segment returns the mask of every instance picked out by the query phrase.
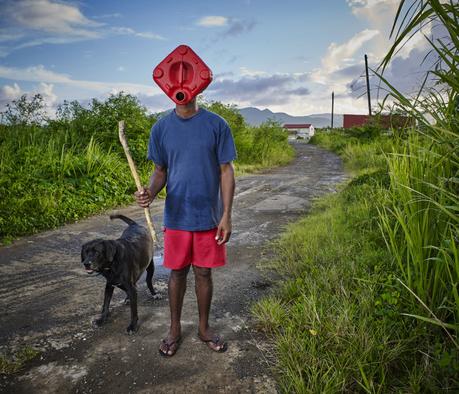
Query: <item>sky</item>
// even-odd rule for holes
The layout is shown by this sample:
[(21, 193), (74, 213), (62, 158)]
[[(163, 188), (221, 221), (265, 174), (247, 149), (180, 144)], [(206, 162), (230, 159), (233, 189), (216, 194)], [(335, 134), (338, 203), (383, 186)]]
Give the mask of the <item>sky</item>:
[[(135, 95), (153, 113), (174, 107), (173, 103), (152, 80), (152, 69), (178, 45), (187, 43), (213, 71), (214, 79), (203, 94), (205, 100), (213, 100), (242, 107), (250, 106), (298, 116), (331, 112), (331, 92), (335, 91), (335, 113), (367, 113), (364, 72), (364, 53), (368, 54), (370, 68), (376, 68), (392, 42), (389, 36), (399, 0), (207, 0), (179, 1), (149, 0), (96, 0), (65, 1), (47, 0), (0, 0), (0, 111), (9, 102), (25, 94), (41, 93), (50, 111), (65, 100), (77, 100), (84, 102), (92, 98), (102, 99), (122, 91)], [(422, 76), (420, 65), (429, 45), (419, 34), (399, 52), (386, 73), (386, 77), (403, 92), (415, 92)], [(372, 106), (386, 94), (377, 90), (377, 78), (372, 77)]]

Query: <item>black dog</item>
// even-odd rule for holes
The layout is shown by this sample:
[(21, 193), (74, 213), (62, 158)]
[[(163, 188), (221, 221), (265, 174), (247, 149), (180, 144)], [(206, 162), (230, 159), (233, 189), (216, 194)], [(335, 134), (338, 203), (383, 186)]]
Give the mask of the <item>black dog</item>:
[(107, 319), (109, 315), (109, 306), (115, 286), (125, 291), (130, 302), (131, 314), (131, 321), (126, 331), (130, 334), (138, 330), (137, 297), (136, 283), (143, 272), (147, 270), (146, 282), (150, 293), (155, 297), (155, 291), (152, 285), (152, 278), (154, 273), (153, 252), (153, 243), (150, 234), (145, 228), (126, 216), (120, 215), (111, 215), (110, 219), (120, 218), (130, 226), (122, 234), (120, 238), (115, 240), (107, 240), (97, 239), (86, 243), (82, 246), (81, 257), (82, 263), (89, 274), (97, 272), (107, 279), (105, 290), (104, 301), (101, 316), (93, 322), (97, 326), (102, 325)]

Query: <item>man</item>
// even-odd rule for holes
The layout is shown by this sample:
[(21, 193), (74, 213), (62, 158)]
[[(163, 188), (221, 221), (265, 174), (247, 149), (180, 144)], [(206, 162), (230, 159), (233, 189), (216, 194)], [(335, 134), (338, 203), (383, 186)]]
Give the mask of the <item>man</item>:
[(236, 157), (234, 142), (228, 125), (223, 118), (198, 106), (195, 98), (186, 105), (177, 104), (175, 110), (156, 122), (151, 131), (148, 153), (148, 158), (155, 163), (155, 169), (150, 179), (150, 185), (141, 192), (136, 193), (137, 202), (142, 207), (148, 207), (163, 187), (167, 184), (167, 193), (164, 215), (165, 232), (164, 237), (164, 266), (171, 269), (168, 287), (171, 319), (169, 333), (159, 347), (160, 355), (172, 357), (179, 347), (181, 336), (181, 313), (189, 268), (193, 266), (199, 315), (198, 337), (214, 351), (225, 352), (228, 345), (209, 326), (208, 321), (213, 289), (212, 278), (212, 268), (225, 265), (226, 259), (225, 245), (232, 234), (231, 212), (235, 186), (234, 173), (232, 162)]

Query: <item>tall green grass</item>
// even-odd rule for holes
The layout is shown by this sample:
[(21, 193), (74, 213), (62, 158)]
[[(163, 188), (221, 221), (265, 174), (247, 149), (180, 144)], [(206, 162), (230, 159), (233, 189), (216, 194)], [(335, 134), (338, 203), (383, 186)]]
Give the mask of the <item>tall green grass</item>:
[[(385, 203), (380, 210), (381, 226), (388, 246), (397, 263), (403, 281), (432, 311), (436, 316), (450, 323), (458, 323), (459, 314), (456, 294), (459, 277), (459, 262), (455, 253), (457, 240), (453, 239), (457, 232), (457, 215), (451, 215), (451, 199), (457, 198), (444, 189), (444, 181), (451, 178), (451, 169), (447, 162), (442, 162), (442, 156), (436, 145), (432, 146), (416, 133), (412, 133), (406, 142), (394, 145), (394, 152), (388, 155), (388, 159), (391, 187)], [(420, 304), (418, 313), (428, 313)]]
[(24, 127), (18, 129), (13, 127), (2, 130), (2, 135), (5, 139), (0, 146), (0, 170), (1, 174), (0, 181), (0, 227), (2, 236), (22, 234), (53, 227), (68, 221), (73, 221), (90, 214), (130, 201), (130, 194), (134, 191), (127, 167), (117, 154), (109, 151), (105, 152), (93, 138), (82, 150), (60, 144), (39, 127), (31, 127), (26, 134)]
[(385, 153), (391, 149), (392, 144), (390, 138), (383, 134), (381, 129), (371, 125), (350, 129), (334, 129), (333, 132), (321, 132), (317, 133), (311, 138), (310, 142), (321, 146), (337, 153), (343, 157), (346, 168), (351, 174), (358, 174), (363, 170), (369, 172), (387, 167)]
[(397, 262), (403, 281), (417, 306), (410, 314), (452, 330), (455, 338), (459, 329), (459, 299), (458, 295), (459, 271), (458, 249), (459, 237), (459, 63), (459, 5), (456, 1), (444, 2), (433, 0), (414, 2), (411, 10), (406, 11), (402, 0), (394, 25), (395, 43), (384, 60), (383, 66), (387, 65), (400, 46), (422, 25), (441, 26), (445, 32), (440, 39), (429, 39), (432, 52), (438, 56), (438, 62), (428, 75), (436, 84), (432, 87), (423, 87), (415, 99), (411, 99), (400, 92), (386, 80), (382, 78), (390, 88), (390, 94), (400, 108), (416, 120), (418, 127), (410, 130), (408, 139), (394, 142), (393, 152), (387, 156), (391, 179), (391, 192), (385, 205), (381, 210), (381, 224), (389, 249)]
[(390, 269), (390, 256), (380, 235), (377, 220), (377, 207), (384, 195), (379, 187), (387, 181), (385, 173), (381, 172), (376, 175), (364, 174), (354, 179), (341, 193), (323, 198), (316, 203), (312, 213), (297, 223), (293, 224), (275, 245), (277, 257), (272, 266), (283, 279), (274, 294), (255, 305), (253, 311), (257, 319), (257, 327), (265, 332), (273, 341), (272, 353), (275, 360), (275, 370), (281, 390), (286, 393), (327, 392), (384, 392), (388, 390), (415, 391), (419, 382), (417, 378), (407, 379), (410, 374), (410, 341), (408, 337), (413, 327), (410, 321), (397, 318), (400, 311), (400, 287)]

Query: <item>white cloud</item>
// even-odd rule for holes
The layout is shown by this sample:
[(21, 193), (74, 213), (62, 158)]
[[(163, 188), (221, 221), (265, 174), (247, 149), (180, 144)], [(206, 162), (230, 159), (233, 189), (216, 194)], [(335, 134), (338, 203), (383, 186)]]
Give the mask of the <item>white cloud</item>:
[(117, 66), (117, 71), (124, 72), (125, 71), (125, 67), (123, 66), (119, 66), (118, 68)]
[[(13, 51), (25, 48), (48, 44), (66, 44), (88, 40), (100, 39), (119, 34), (145, 39), (156, 40), (164, 40), (163, 36), (150, 31), (137, 31), (129, 27), (122, 27), (110, 26), (86, 17), (79, 8), (78, 4), (66, 3), (60, 1), (50, 0), (0, 0), (1, 7), (0, 20), (0, 41), (3, 45), (0, 49), (0, 57), (6, 57)], [(102, 17), (117, 17), (119, 14), (109, 14)]]
[(95, 19), (104, 19), (121, 18), (123, 15), (120, 13), (111, 13), (107, 14), (104, 14), (92, 17)]
[(246, 67), (240, 67), (240, 75), (244, 77), (248, 76), (249, 77), (265, 76), (269, 75), (267, 72), (259, 70), (253, 70)]
[(14, 32), (10, 31), (7, 29), (1, 29), (0, 32), (0, 42), (4, 42), (15, 41), (25, 36), (23, 35), (25, 34), (18, 32)]
[[(321, 60), (321, 67), (311, 71), (311, 93), (310, 97), (314, 97), (313, 107), (329, 110), (331, 90), (335, 92), (335, 110), (339, 113), (354, 113), (359, 111), (366, 112), (365, 90), (364, 63), (363, 57), (364, 53), (368, 54), (370, 68), (376, 69), (389, 49), (393, 41), (389, 37), (398, 5), (400, 0), (346, 0), (356, 18), (367, 25), (366, 29), (362, 30), (346, 41), (341, 43), (331, 43)], [(422, 34), (416, 34), (397, 54), (385, 73), (385, 77), (403, 92), (414, 92), (419, 87), (423, 72), (427, 69), (428, 65), (421, 65), (423, 56), (428, 52), (428, 44)], [(370, 77), (371, 94), (373, 105), (377, 105), (378, 90), (381, 85), (378, 76), (373, 76), (370, 69)], [(431, 29), (427, 26), (422, 32), (427, 35), (431, 34)], [(297, 104), (292, 103), (292, 109), (301, 107), (301, 102)], [(379, 100), (386, 95), (382, 89), (379, 93)], [(303, 107), (307, 108), (310, 103), (302, 103)]]
[(397, 52), (396, 56), (406, 59), (409, 58), (413, 50), (424, 51), (431, 47), (429, 43), (425, 38), (425, 36), (429, 37), (432, 33), (432, 25), (429, 24), (423, 27), (419, 32), (412, 36), (409, 40), (405, 40), (402, 44), (399, 51)]
[(160, 40), (164, 40), (165, 38), (157, 34), (150, 32), (138, 32), (131, 28), (127, 27), (112, 27), (112, 31), (116, 34), (133, 36), (147, 39)]
[(58, 97), (54, 92), (54, 85), (41, 82), (37, 87), (35, 92), (41, 94), (45, 103), (47, 107), (51, 108), (55, 107), (58, 101)]
[(206, 16), (201, 18), (197, 21), (197, 25), (205, 27), (216, 27), (223, 26), (227, 25), (228, 21), (228, 18), (223, 16)]
[[(430, 23), (424, 25), (422, 29), (401, 44), (384, 73), (384, 77), (400, 91), (406, 94), (412, 94), (418, 91), (427, 70), (431, 69), (435, 56), (429, 55), (430, 45), (425, 36), (432, 38), (442, 36), (442, 32), (435, 28)], [(369, 54), (373, 68), (377, 68), (396, 38), (389, 38), (400, 0), (346, 0), (349, 6), (356, 17), (382, 32), (371, 41)], [(365, 81), (356, 76), (348, 85), (355, 96), (365, 90)], [(373, 98), (377, 94), (380, 86), (384, 88), (385, 84), (375, 76), (370, 81)], [(412, 2), (406, 2), (401, 11), (398, 24), (403, 20), (405, 14), (411, 5), (419, 6)], [(385, 90), (379, 92), (380, 96), (385, 96)], [(408, 23), (409, 18), (403, 22)], [(413, 10), (408, 13), (412, 14)]]
[(365, 43), (371, 40), (381, 33), (377, 30), (366, 29), (356, 34), (347, 41), (342, 44), (331, 43), (328, 48), (326, 55), (322, 59), (322, 64), (328, 73), (329, 72), (335, 71), (340, 68), (341, 64), (350, 62), (349, 56), (353, 56)]
[[(241, 106), (255, 106), (263, 109), (267, 107), (274, 111), (280, 111), (289, 113), (293, 115), (301, 115), (322, 112), (330, 112), (330, 96), (323, 88), (315, 89), (308, 87), (308, 74), (302, 73), (278, 74), (271, 74), (261, 71), (256, 72), (252, 70), (251, 75), (218, 75), (215, 80), (203, 93), (206, 98), (220, 101)], [(74, 79), (69, 75), (57, 73), (40, 66), (25, 68), (8, 68), (0, 66), (0, 77), (20, 81), (39, 82), (35, 88), (30, 91), (23, 91), (17, 82), (3, 86), (0, 90), (0, 105), (26, 94), (41, 93), (48, 106), (49, 114), (53, 114), (56, 104), (64, 99), (75, 99), (74, 95), (70, 97), (59, 96), (54, 92), (57, 85), (71, 92), (76, 88), (93, 91), (93, 96), (104, 98), (110, 93), (115, 94), (122, 91), (136, 95), (142, 104), (146, 106), (151, 112), (159, 112), (174, 106), (173, 102), (161, 91), (155, 86), (140, 85), (125, 83), (113, 83), (79, 80)], [(357, 112), (360, 107), (363, 112), (366, 107), (365, 101), (349, 97), (337, 99), (336, 112)]]
[(43, 37), (26, 41), (21, 44), (15, 46), (13, 49), (17, 50), (46, 44), (67, 44), (81, 41), (87, 38), (75, 37), (68, 36), (66, 37), (59, 37)]
[(370, 46), (371, 42), (380, 35), (379, 30), (365, 29), (341, 44), (331, 43), (321, 60), (322, 66), (312, 71), (311, 78), (315, 83), (327, 86), (329, 91), (333, 90), (338, 94), (347, 92), (349, 82), (359, 75), (363, 69), (363, 53), (361, 53), (364, 46)]
[(42, 65), (38, 65), (25, 68), (19, 68), (0, 66), (0, 78), (8, 79), (14, 81), (42, 82), (46, 84), (54, 84), (64, 86), (72, 87), (84, 90), (89, 90), (100, 94), (104, 94), (116, 90), (117, 92), (122, 91), (135, 95), (140, 94), (150, 95), (157, 94), (160, 90), (155, 84), (148, 85), (120, 82), (107, 82), (93, 81), (74, 79), (69, 75), (55, 72), (46, 68)]
[[(0, 87), (0, 111), (4, 110), (7, 103), (19, 98), (22, 94), (33, 95), (37, 93), (42, 95), (49, 116), (54, 116), (57, 105), (65, 99), (70, 100), (75, 100), (75, 90), (77, 88), (83, 103), (90, 98), (96, 97), (104, 99), (111, 94), (115, 94), (122, 92), (135, 95), (140, 101), (144, 105), (152, 112), (158, 112), (173, 107), (173, 103), (156, 85), (146, 85), (118, 82), (106, 82), (90, 81), (73, 79), (69, 75), (57, 73), (46, 69), (42, 66), (37, 66), (20, 69), (21, 68), (9, 68), (0, 66), (0, 78), (10, 79), (16, 81), (39, 82), (34, 88), (28, 91), (23, 90), (17, 82)], [(87, 95), (89, 96), (81, 96), (81, 90), (88, 90), (94, 92)], [(55, 91), (56, 85), (60, 87), (60, 96)], [(69, 97), (61, 93), (65, 91), (69, 92)]]
[(92, 28), (100, 26), (100, 24), (85, 17), (75, 5), (60, 3), (49, 0), (17, 0), (15, 1), (7, 1), (4, 6), (3, 12), (6, 17), (14, 21), (21, 26), (30, 29), (55, 34), (77, 36), (89, 38), (96, 38), (100, 34)]
[(14, 100), (18, 99), (25, 94), (31, 97), (36, 94), (40, 94), (42, 96), (44, 105), (45, 105), (45, 110), (49, 116), (53, 116), (55, 113), (56, 106), (58, 102), (58, 97), (54, 91), (54, 84), (40, 83), (33, 88), (29, 91), (22, 90), (20, 86), (16, 82), (12, 85), (5, 85), (0, 88), (0, 111), (6, 110), (6, 105)]
[(141, 38), (157, 40), (164, 40), (166, 39), (162, 36), (151, 32), (138, 32), (134, 34), (134, 35)]
[[(373, 28), (378, 29), (382, 34), (373, 42), (372, 51), (375, 57), (380, 61), (387, 52), (391, 44), (389, 37), (400, 2), (399, 0), (347, 0), (348, 5), (350, 6), (353, 13), (356, 17), (368, 23)], [(428, 42), (424, 39), (423, 34), (430, 34), (431, 30), (430, 26), (426, 26), (425, 28), (411, 38), (397, 55), (398, 56), (408, 57), (410, 52), (414, 49), (424, 50), (429, 46)], [(402, 10), (402, 14), (407, 11), (406, 7), (410, 6), (412, 2), (406, 2), (405, 8)]]
[(54, 83), (67, 83), (71, 80), (69, 76), (65, 74), (56, 73), (52, 71), (47, 69), (42, 65), (41, 65), (24, 68), (16, 68), (12, 67), (0, 66), (0, 78), (21, 81), (43, 82)]
[(307, 74), (301, 73), (276, 73), (272, 74), (262, 71), (255, 71), (242, 67), (240, 77), (235, 77), (232, 75), (218, 75), (204, 93), (206, 99), (221, 101), (225, 103), (235, 104), (239, 106), (265, 106), (282, 105), (287, 106), (297, 100), (305, 100), (305, 96), (309, 96), (310, 90), (305, 84), (308, 80)]
[(5, 85), (0, 88), (0, 102), (5, 101), (11, 101), (16, 99), (20, 97), (23, 93), (22, 94), (22, 90), (20, 87), (17, 83), (12, 84), (14, 85)]

